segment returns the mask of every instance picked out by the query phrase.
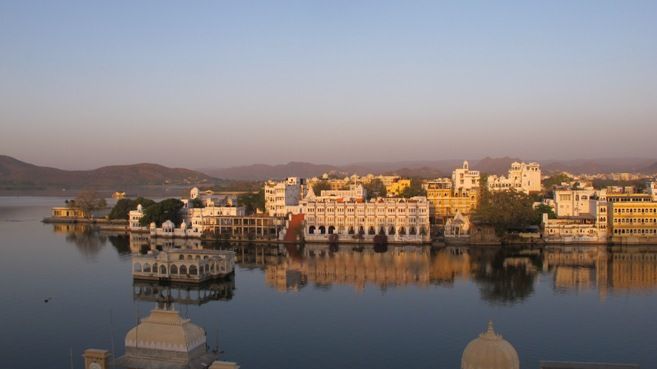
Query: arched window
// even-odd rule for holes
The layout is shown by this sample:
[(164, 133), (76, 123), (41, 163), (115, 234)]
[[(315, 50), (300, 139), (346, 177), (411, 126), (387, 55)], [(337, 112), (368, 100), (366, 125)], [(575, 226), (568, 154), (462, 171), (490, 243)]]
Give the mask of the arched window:
[(179, 260), (184, 260), (184, 255), (180, 254), (179, 256)]
[(189, 274), (192, 275), (198, 275), (198, 270), (197, 266), (193, 265), (189, 267)]
[(135, 263), (133, 267), (133, 271), (136, 272), (142, 272), (142, 267), (140, 263)]
[(350, 226), (348, 230), (348, 234), (353, 235), (355, 232), (354, 227), (352, 226)]
[(331, 226), (328, 227), (328, 234), (334, 234), (335, 230), (335, 227), (331, 225)]
[(178, 269), (176, 265), (172, 265), (170, 268), (170, 273), (173, 274), (178, 274)]
[(390, 226), (388, 233), (390, 235), (395, 235), (396, 231), (394, 226)]
[(381, 226), (379, 230), (379, 235), (385, 235), (385, 230), (383, 226)]
[(375, 235), (376, 233), (376, 232), (373, 226), (370, 226), (368, 232), (369, 235)]
[(166, 275), (167, 273), (167, 269), (165, 265), (161, 265), (160, 268), (160, 274)]
[(179, 271), (180, 269), (180, 274), (182, 275), (186, 275), (187, 273), (187, 267), (185, 265), (181, 265)]
[(310, 226), (308, 230), (309, 235), (310, 234), (314, 234), (315, 232), (315, 228), (316, 230), (315, 226)]
[(406, 231), (405, 227), (402, 226), (400, 229), (399, 234), (402, 235), (406, 235)]
[(412, 235), (416, 235), (417, 233), (416, 229), (413, 225), (410, 229), (410, 230), (409, 234)]
[(325, 234), (326, 232), (326, 230), (325, 225), (324, 227), (323, 225), (319, 227), (319, 230), (320, 234)]
[(143, 266), (143, 272), (149, 273), (151, 272), (151, 268), (150, 264), (146, 263)]

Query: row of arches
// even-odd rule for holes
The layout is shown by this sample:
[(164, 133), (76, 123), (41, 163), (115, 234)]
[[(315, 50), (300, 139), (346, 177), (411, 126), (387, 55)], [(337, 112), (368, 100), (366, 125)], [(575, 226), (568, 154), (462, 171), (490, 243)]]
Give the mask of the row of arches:
[(207, 273), (226, 272), (226, 266), (213, 263), (209, 263), (198, 266), (197, 265), (175, 264), (171, 264), (168, 271), (166, 265), (159, 265), (156, 263), (152, 264), (148, 263), (140, 264), (142, 263), (133, 263), (133, 272), (138, 273), (156, 273), (163, 276), (172, 275), (188, 275), (195, 276), (201, 273)]
[(418, 229), (414, 226), (407, 228), (403, 226), (398, 228), (394, 226), (385, 227), (383, 226), (378, 227), (378, 231), (374, 226), (367, 227), (367, 232), (363, 226), (359, 226), (357, 229), (353, 226), (349, 226), (346, 230), (342, 227), (336, 231), (336, 227), (332, 225), (326, 226), (322, 225), (318, 226), (310, 225), (307, 230), (307, 233), (311, 235), (338, 234), (346, 234), (353, 235), (357, 234), (364, 235), (394, 235), (399, 234), (400, 236), (411, 235), (427, 235), (427, 230), (423, 225)]

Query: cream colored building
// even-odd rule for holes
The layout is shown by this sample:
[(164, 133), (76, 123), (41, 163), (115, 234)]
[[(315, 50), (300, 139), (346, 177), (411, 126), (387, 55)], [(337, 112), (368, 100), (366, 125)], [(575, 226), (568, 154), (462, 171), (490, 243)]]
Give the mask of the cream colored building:
[(555, 213), (558, 217), (567, 217), (578, 216), (586, 214), (591, 214), (595, 205), (596, 190), (591, 187), (590, 188), (578, 189), (557, 189), (554, 191)]
[(456, 189), (454, 188), (451, 180), (447, 178), (436, 179), (436, 180), (427, 181), (422, 185), (426, 192), (426, 196), (430, 204), (430, 213), (433, 223), (441, 225), (446, 223), (449, 219), (454, 217), (458, 213), (465, 215), (469, 215), (478, 205), (480, 188), (476, 187)]
[(508, 176), (500, 176), (492, 175), (488, 177), (488, 189), (493, 192), (498, 191), (514, 190), (526, 193), (537, 193), (542, 190), (541, 183), (541, 173), (540, 164), (533, 162), (529, 163), (513, 162), (508, 172)]
[(401, 198), (378, 198), (367, 201), (360, 199), (324, 198), (315, 196), (313, 191), (309, 190), (307, 195), (300, 203), (301, 210), (305, 218), (304, 234), (306, 241), (327, 241), (331, 240), (352, 241), (362, 241), (371, 242), (378, 235), (387, 237), (388, 242), (429, 242), (429, 203), (425, 197)]
[(339, 198), (348, 199), (365, 199), (367, 196), (367, 192), (365, 188), (360, 184), (352, 184), (348, 186), (348, 189), (330, 190), (322, 190), (320, 194), (319, 198), (326, 199), (335, 199)]
[(478, 188), (480, 187), (480, 171), (470, 170), (468, 161), (464, 161), (462, 167), (454, 170), (452, 174), (452, 178), (453, 188), (456, 190), (468, 190)]
[(265, 199), (265, 209), (268, 215), (273, 216), (285, 216), (289, 213), (297, 213), (299, 201), (303, 198), (306, 187), (306, 183), (305, 179), (294, 177), (290, 177), (283, 181), (269, 181), (264, 185)]
[(213, 279), (221, 278), (234, 273), (235, 255), (233, 251), (205, 249), (180, 249), (169, 248), (161, 250), (149, 250), (146, 255), (132, 254), (132, 274), (134, 279), (179, 282), (186, 282), (197, 283)]

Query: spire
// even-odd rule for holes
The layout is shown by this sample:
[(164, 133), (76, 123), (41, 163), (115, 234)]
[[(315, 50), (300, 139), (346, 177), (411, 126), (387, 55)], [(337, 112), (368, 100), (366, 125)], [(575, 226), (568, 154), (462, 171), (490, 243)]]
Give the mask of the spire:
[(492, 320), (488, 320), (487, 328), (486, 332), (483, 333), (479, 336), (486, 339), (502, 339), (502, 336), (496, 333), (494, 329), (494, 326)]
[(306, 194), (305, 199), (308, 200), (313, 200), (316, 198), (316, 194), (315, 194), (312, 186), (308, 186), (308, 191)]

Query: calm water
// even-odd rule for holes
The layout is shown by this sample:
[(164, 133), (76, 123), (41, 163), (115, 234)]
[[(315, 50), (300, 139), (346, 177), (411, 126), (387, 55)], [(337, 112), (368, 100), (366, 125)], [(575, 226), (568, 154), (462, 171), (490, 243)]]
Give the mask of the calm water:
[[(304, 248), (249, 246), (236, 249), (240, 265), (235, 274), (234, 287), (223, 285), (219, 299), (176, 306), (187, 317), (207, 330), (209, 344), (221, 346), (224, 360), (236, 361), (244, 368), (459, 368), (461, 352), (467, 343), (484, 330), (488, 319), (494, 320), (497, 330), (518, 349), (522, 368), (537, 368), (540, 359), (633, 362), (650, 369), (657, 355), (657, 248), (566, 248), (502, 251), (496, 249), (399, 247), (383, 250), (368, 248), (309, 246)], [(124, 334), (155, 305), (145, 296), (136, 296), (130, 273), (130, 238), (74, 229), (66, 230), (39, 223), (51, 206), (61, 204), (62, 198), (0, 198), (1, 271), (0, 368), (68, 368), (72, 349), (75, 367), (82, 368), (81, 352), (88, 347), (111, 349), (113, 340), (117, 354), (121, 354)]]

